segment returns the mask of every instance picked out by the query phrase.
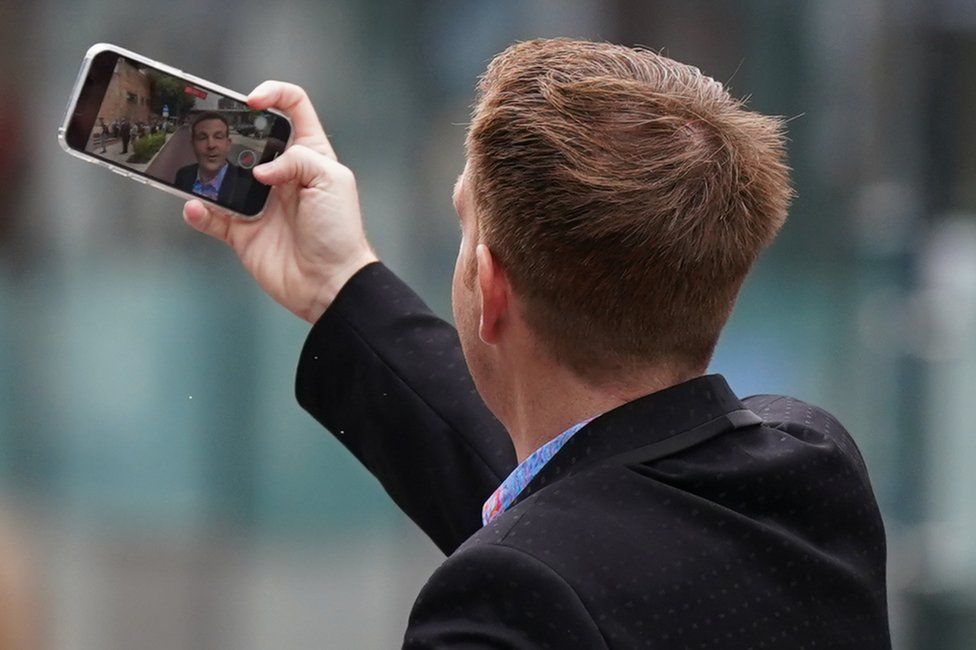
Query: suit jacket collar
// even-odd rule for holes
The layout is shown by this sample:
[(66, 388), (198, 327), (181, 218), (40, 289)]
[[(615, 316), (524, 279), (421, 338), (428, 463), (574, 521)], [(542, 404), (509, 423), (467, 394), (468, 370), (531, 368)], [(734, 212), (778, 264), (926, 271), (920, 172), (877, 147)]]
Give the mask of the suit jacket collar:
[(229, 203), (234, 192), (238, 178), (238, 168), (232, 163), (228, 161), (225, 175), (218, 193), (218, 200), (224, 203)]
[[(553, 482), (619, 454), (664, 441), (745, 408), (720, 374), (702, 376), (634, 400), (599, 416), (578, 431), (542, 469), (513, 502), (512, 507)], [(722, 429), (731, 430), (734, 426), (730, 423)]]

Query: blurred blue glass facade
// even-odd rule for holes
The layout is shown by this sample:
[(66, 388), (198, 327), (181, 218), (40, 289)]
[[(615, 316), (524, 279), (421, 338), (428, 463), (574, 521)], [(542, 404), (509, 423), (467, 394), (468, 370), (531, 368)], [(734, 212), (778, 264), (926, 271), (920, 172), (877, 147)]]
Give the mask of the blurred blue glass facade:
[(6, 98), (0, 124), (17, 153), (0, 154), (0, 187), (5, 207), (0, 232), (0, 506), (18, 515), (32, 546), (45, 646), (50, 648), (378, 647), (397, 644), (413, 597), (439, 557), (389, 502), (373, 479), (293, 401), (293, 371), (307, 326), (261, 295), (226, 249), (189, 231), (180, 218), (180, 202), (63, 155), (53, 137), (81, 56), (93, 41), (111, 41), (244, 92), (267, 77), (295, 81), (308, 89), (342, 160), (357, 173), (368, 231), (382, 258), (449, 317), (449, 280), (458, 239), (449, 190), (463, 163), (463, 135), (476, 78), (492, 55), (519, 38), (566, 35), (646, 45), (697, 66), (730, 86), (756, 110), (790, 117), (790, 154), (798, 195), (787, 226), (749, 279), (712, 364), (740, 394), (788, 392), (831, 410), (847, 425), (865, 454), (889, 530), (892, 620), (897, 648), (970, 648), (976, 640), (976, 510), (968, 496), (976, 486), (968, 468), (976, 450), (965, 416), (976, 385), (976, 276), (967, 260), (976, 259), (976, 128), (968, 114), (976, 95), (976, 12), (965, 2), (691, 2), (431, 2), (235, 3), (178, 1), (168, 4), (44, 1), (22, 6), (7, 3), (0, 31), (0, 85)]

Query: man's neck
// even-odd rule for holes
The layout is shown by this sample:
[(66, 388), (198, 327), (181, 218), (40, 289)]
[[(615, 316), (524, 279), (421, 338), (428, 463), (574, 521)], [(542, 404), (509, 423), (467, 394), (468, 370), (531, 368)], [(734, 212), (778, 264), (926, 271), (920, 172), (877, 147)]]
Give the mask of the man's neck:
[(516, 378), (507, 396), (505, 411), (501, 416), (514, 444), (518, 461), (522, 462), (537, 449), (576, 423), (595, 417), (636, 399), (699, 376), (699, 372), (676, 372), (669, 368), (650, 368), (631, 374), (626, 380), (609, 383), (597, 383), (585, 381), (565, 367), (535, 367)]
[(205, 172), (202, 167), (198, 167), (198, 176), (201, 181), (208, 183), (210, 183), (215, 180), (222, 170), (228, 165), (227, 161), (224, 164), (212, 173)]

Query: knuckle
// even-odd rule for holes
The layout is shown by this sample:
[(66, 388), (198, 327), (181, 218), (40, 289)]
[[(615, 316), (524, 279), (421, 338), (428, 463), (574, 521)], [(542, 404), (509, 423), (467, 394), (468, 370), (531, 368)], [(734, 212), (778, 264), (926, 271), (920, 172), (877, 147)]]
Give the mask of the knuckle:
[(290, 153), (291, 158), (295, 160), (306, 160), (314, 156), (315, 152), (305, 145), (301, 144), (296, 144), (291, 146), (286, 154)]
[(294, 83), (282, 82), (282, 87), (287, 93), (289, 100), (288, 104), (295, 105), (308, 101), (308, 96), (304, 88)]
[(336, 182), (348, 187), (354, 187), (356, 183), (354, 172), (349, 168), (341, 164), (337, 163), (333, 174), (335, 177)]
[(274, 93), (278, 91), (279, 82), (270, 79), (263, 81), (257, 85), (252, 93)]
[(305, 145), (297, 144), (288, 149), (291, 153), (291, 163), (298, 174), (314, 180), (315, 184), (333, 184), (336, 180), (323, 155)]

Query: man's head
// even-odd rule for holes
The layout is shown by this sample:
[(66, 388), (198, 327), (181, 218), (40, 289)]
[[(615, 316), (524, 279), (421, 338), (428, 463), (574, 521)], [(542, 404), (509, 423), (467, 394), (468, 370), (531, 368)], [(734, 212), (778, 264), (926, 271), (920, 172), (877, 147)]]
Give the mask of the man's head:
[(791, 194), (781, 120), (746, 111), (719, 83), (688, 66), (646, 50), (561, 39), (517, 43), (495, 58), (482, 78), (466, 144), (467, 164), (455, 195), (464, 233), (454, 283), (455, 317), (475, 380), (487, 371), (485, 321), (486, 289), (494, 291), (490, 278), (501, 279), (545, 354), (589, 383), (611, 382), (656, 366), (667, 366), (690, 376), (704, 372), (745, 275), (763, 247), (771, 241), (784, 221)]
[(231, 144), (229, 133), (229, 125), (225, 117), (216, 112), (205, 112), (197, 116), (191, 125), (191, 137), (194, 151), (201, 173), (206, 176), (214, 176), (225, 163)]

